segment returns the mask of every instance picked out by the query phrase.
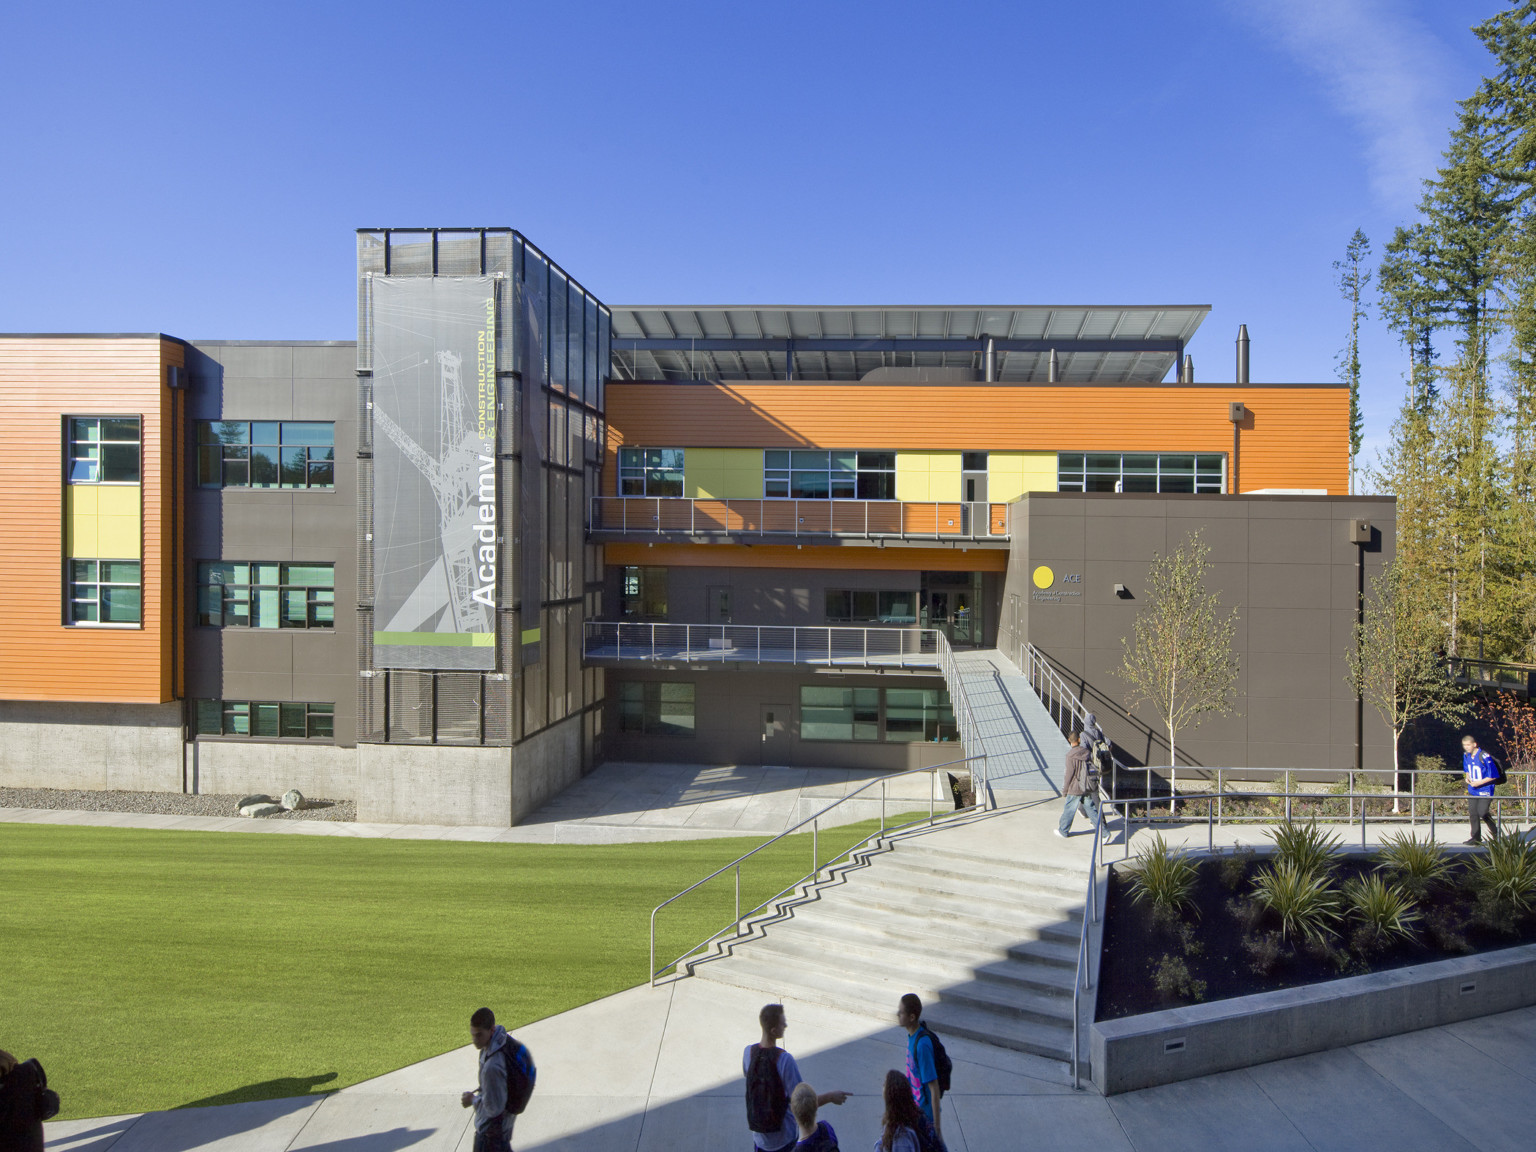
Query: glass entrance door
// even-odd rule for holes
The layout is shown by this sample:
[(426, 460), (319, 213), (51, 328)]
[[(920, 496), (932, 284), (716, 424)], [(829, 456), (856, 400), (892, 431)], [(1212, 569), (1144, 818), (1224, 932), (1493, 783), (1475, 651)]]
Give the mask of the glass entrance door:
[(920, 626), (940, 629), (953, 647), (977, 647), (985, 642), (981, 605), (981, 573), (925, 572), (923, 576), (923, 617)]

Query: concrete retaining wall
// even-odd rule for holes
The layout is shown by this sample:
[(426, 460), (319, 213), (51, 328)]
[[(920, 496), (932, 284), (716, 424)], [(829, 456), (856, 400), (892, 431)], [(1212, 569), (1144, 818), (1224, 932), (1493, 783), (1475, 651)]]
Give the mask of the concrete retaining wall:
[(106, 704), (51, 702), (0, 701), (0, 786), (100, 790), (182, 791), (183, 785), (181, 704)]
[(358, 757), (356, 749), (323, 744), (272, 743), (237, 741), (196, 740), (186, 748), (188, 791), (206, 794), (265, 793), (276, 795), (295, 787), (306, 796), (338, 800), (357, 799)]
[(512, 749), (511, 802), (509, 824), (519, 822), (558, 793), (577, 781), (583, 775), (583, 759), (581, 751), (582, 719), (579, 715), (567, 719), (531, 737)]
[(1109, 1095), (1334, 1048), (1536, 1004), (1536, 945), (1524, 945), (1492, 952), (1306, 986), (1094, 1023), (1090, 1034), (1092, 1079), (1103, 1094)]
[(358, 746), (357, 819), (361, 822), (491, 826), (510, 827), (512, 822), (511, 794), (511, 768), (513, 749), (502, 747), (453, 747), (426, 745), (362, 744)]

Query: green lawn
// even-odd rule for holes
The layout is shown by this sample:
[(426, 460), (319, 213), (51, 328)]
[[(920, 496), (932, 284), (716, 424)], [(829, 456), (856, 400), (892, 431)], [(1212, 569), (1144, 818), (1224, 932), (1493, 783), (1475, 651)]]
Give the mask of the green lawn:
[[(22, 1058), (38, 1056), (62, 1097), (65, 1119), (334, 1090), (467, 1043), (469, 1013), (486, 1003), (512, 1028), (643, 982), (647, 968), (647, 923), (652, 906), (755, 846), (749, 838), (606, 846), (494, 844), (131, 830), (0, 824), (0, 933), (4, 954), (0, 993), (0, 1046)], [(659, 919), (658, 964), (731, 921), (734, 886), (729, 873)], [(744, 910), (810, 869), (811, 837), (797, 834), (759, 855), (741, 874)], [(829, 830), (820, 837), (821, 861), (874, 830), (868, 823)]]

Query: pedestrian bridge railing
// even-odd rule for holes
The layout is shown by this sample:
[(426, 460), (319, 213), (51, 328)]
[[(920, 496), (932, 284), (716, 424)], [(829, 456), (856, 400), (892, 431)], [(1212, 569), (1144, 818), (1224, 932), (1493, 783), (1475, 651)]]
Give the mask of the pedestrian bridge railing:
[[(652, 985), (687, 962), (700, 960), (719, 946), (751, 934), (754, 920), (803, 887), (815, 885), (839, 863), (851, 863), (857, 853), (877, 845), (888, 836), (974, 814), (986, 804), (984, 789), (975, 785), (979, 775), (984, 780), (985, 753), (929, 767), (888, 775), (865, 783), (656, 906), (651, 913), (649, 941), (649, 980)], [(720, 924), (672, 958), (657, 966), (658, 919), (664, 912), (679, 920)], [(977, 806), (939, 811), (940, 783), (938, 773), (963, 768), (971, 773)], [(909, 816), (913, 799), (890, 796), (892, 781), (928, 775), (926, 794), (927, 816), (893, 824), (891, 806), (898, 803)], [(787, 838), (810, 831), (810, 869), (782, 886), (778, 878), (785, 874), (786, 853), (800, 850), (787, 842)], [(829, 817), (840, 809), (844, 825), (863, 810), (879, 820), (879, 829), (866, 835), (836, 836), (837, 826), (829, 826)], [(729, 923), (721, 917), (712, 918), (711, 906), (732, 909)], [(835, 840), (824, 855), (822, 848), (824, 835)]]
[(584, 631), (584, 657), (589, 660), (656, 662), (787, 664), (940, 669), (947, 641), (938, 629), (907, 627), (776, 626), (586, 621)]
[(634, 535), (724, 535), (762, 537), (838, 536), (871, 539), (957, 539), (1003, 542), (1008, 541), (1007, 504), (983, 502), (916, 502), (900, 500), (712, 498), (616, 496), (591, 498), (588, 523), (589, 532)]

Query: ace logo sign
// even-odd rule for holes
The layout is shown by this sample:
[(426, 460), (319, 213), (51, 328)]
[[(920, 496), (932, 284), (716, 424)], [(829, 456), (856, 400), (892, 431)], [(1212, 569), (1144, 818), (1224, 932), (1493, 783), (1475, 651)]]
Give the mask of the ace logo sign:
[(1080, 588), (1082, 577), (1080, 573), (1064, 573), (1058, 576), (1050, 566), (1041, 564), (1033, 569), (1032, 576), (1034, 590), (1031, 595), (1032, 602), (1045, 603), (1061, 603), (1064, 597), (1078, 597), (1082, 595)]

